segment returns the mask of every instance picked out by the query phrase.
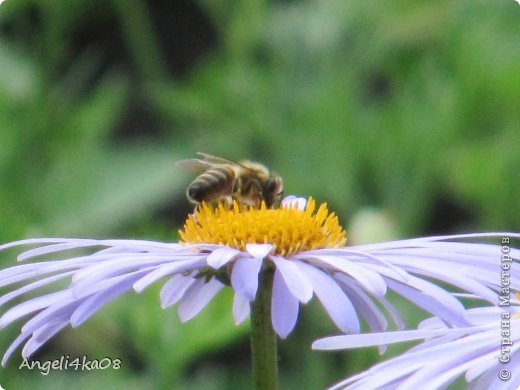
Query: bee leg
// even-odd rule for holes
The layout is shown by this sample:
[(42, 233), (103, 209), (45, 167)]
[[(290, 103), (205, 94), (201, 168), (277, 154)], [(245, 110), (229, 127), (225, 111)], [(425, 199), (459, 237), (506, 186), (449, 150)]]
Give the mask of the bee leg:
[(233, 201), (237, 201), (239, 204), (240, 202), (242, 191), (242, 184), (243, 186), (242, 180), (240, 177), (236, 177), (234, 181), (233, 180), (233, 185), (231, 191), (231, 195), (227, 197), (227, 201), (230, 207), (232, 207)]
[(232, 196), (226, 196), (221, 198), (222, 200), (227, 206), (230, 210), (233, 206), (233, 203), (234, 197)]
[[(259, 208), (261, 207), (262, 201), (264, 201), (267, 203), (266, 199), (263, 194), (263, 189), (261, 183), (256, 180), (252, 182), (252, 187), (254, 187), (254, 189), (251, 193), (255, 195), (254, 207)], [(269, 207), (269, 205), (266, 206)]]

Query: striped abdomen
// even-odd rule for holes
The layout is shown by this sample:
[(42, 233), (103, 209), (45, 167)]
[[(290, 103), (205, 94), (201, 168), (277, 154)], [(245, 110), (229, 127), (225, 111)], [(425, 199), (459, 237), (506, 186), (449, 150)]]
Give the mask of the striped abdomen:
[(190, 200), (197, 203), (204, 201), (209, 202), (219, 199), (219, 198), (232, 195), (234, 183), (235, 174), (232, 168), (223, 166), (211, 168), (200, 175), (190, 184), (187, 190), (187, 195)]

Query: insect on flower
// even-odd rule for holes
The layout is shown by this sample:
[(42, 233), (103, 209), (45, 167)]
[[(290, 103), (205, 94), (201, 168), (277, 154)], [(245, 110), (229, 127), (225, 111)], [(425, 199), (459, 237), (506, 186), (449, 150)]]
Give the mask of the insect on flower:
[(237, 162), (203, 153), (198, 153), (204, 159), (196, 159), (182, 160), (177, 163), (187, 169), (201, 173), (188, 187), (187, 192), (188, 199), (197, 206), (202, 202), (211, 202), (225, 199), (230, 205), (234, 199), (239, 203), (257, 208), (264, 202), (269, 209), (275, 206), (280, 202), (283, 192), (283, 185), (282, 178), (262, 164), (247, 160)]

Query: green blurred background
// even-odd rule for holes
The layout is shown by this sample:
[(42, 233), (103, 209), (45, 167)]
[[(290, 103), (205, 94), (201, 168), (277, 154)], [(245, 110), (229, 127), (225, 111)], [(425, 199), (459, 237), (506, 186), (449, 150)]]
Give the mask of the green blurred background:
[[(237, 160), (245, 158), (263, 162), (284, 177), (286, 194), (310, 195), (329, 204), (349, 230), (349, 243), (429, 234), (520, 229), (519, 185), (520, 173), (520, 8), (514, 0), (391, 1), (127, 0), (6, 0), (0, 8), (0, 242), (36, 236), (125, 237), (174, 241), (190, 207), (183, 194), (193, 175), (182, 171), (173, 163), (201, 151)], [(19, 351), (0, 372), (0, 385), (9, 390), (34, 388), (227, 389), (251, 387), (247, 323), (237, 328), (232, 321), (230, 292), (223, 293), (196, 319), (181, 325), (174, 310), (160, 310), (157, 286), (139, 295), (129, 293), (113, 302), (80, 328), (64, 330), (34, 357), (50, 361), (63, 355), (122, 358), (123, 369), (87, 372), (53, 371), (45, 377), (36, 371), (19, 370)], [(327, 354), (310, 351), (311, 340), (337, 332), (316, 304), (303, 308), (296, 331), (280, 345), (281, 380), (283, 389), (314, 389), (324, 387), (370, 364), (378, 356), (375, 351)], [(1, 331), (0, 347), (3, 352), (19, 330), (15, 325)], [(0, 255), (1, 267), (15, 264), (15, 251)]]

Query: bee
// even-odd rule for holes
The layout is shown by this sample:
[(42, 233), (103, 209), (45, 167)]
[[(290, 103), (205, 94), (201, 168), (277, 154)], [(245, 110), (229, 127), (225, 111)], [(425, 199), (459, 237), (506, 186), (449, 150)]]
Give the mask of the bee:
[(194, 159), (182, 160), (177, 163), (187, 169), (201, 173), (188, 187), (186, 192), (188, 200), (198, 206), (202, 201), (209, 202), (224, 200), (230, 203), (234, 200), (241, 204), (259, 208), (263, 200), (268, 208), (274, 208), (279, 202), (283, 194), (283, 185), (282, 178), (262, 164), (247, 160), (237, 162), (203, 153), (198, 153), (203, 159)]

